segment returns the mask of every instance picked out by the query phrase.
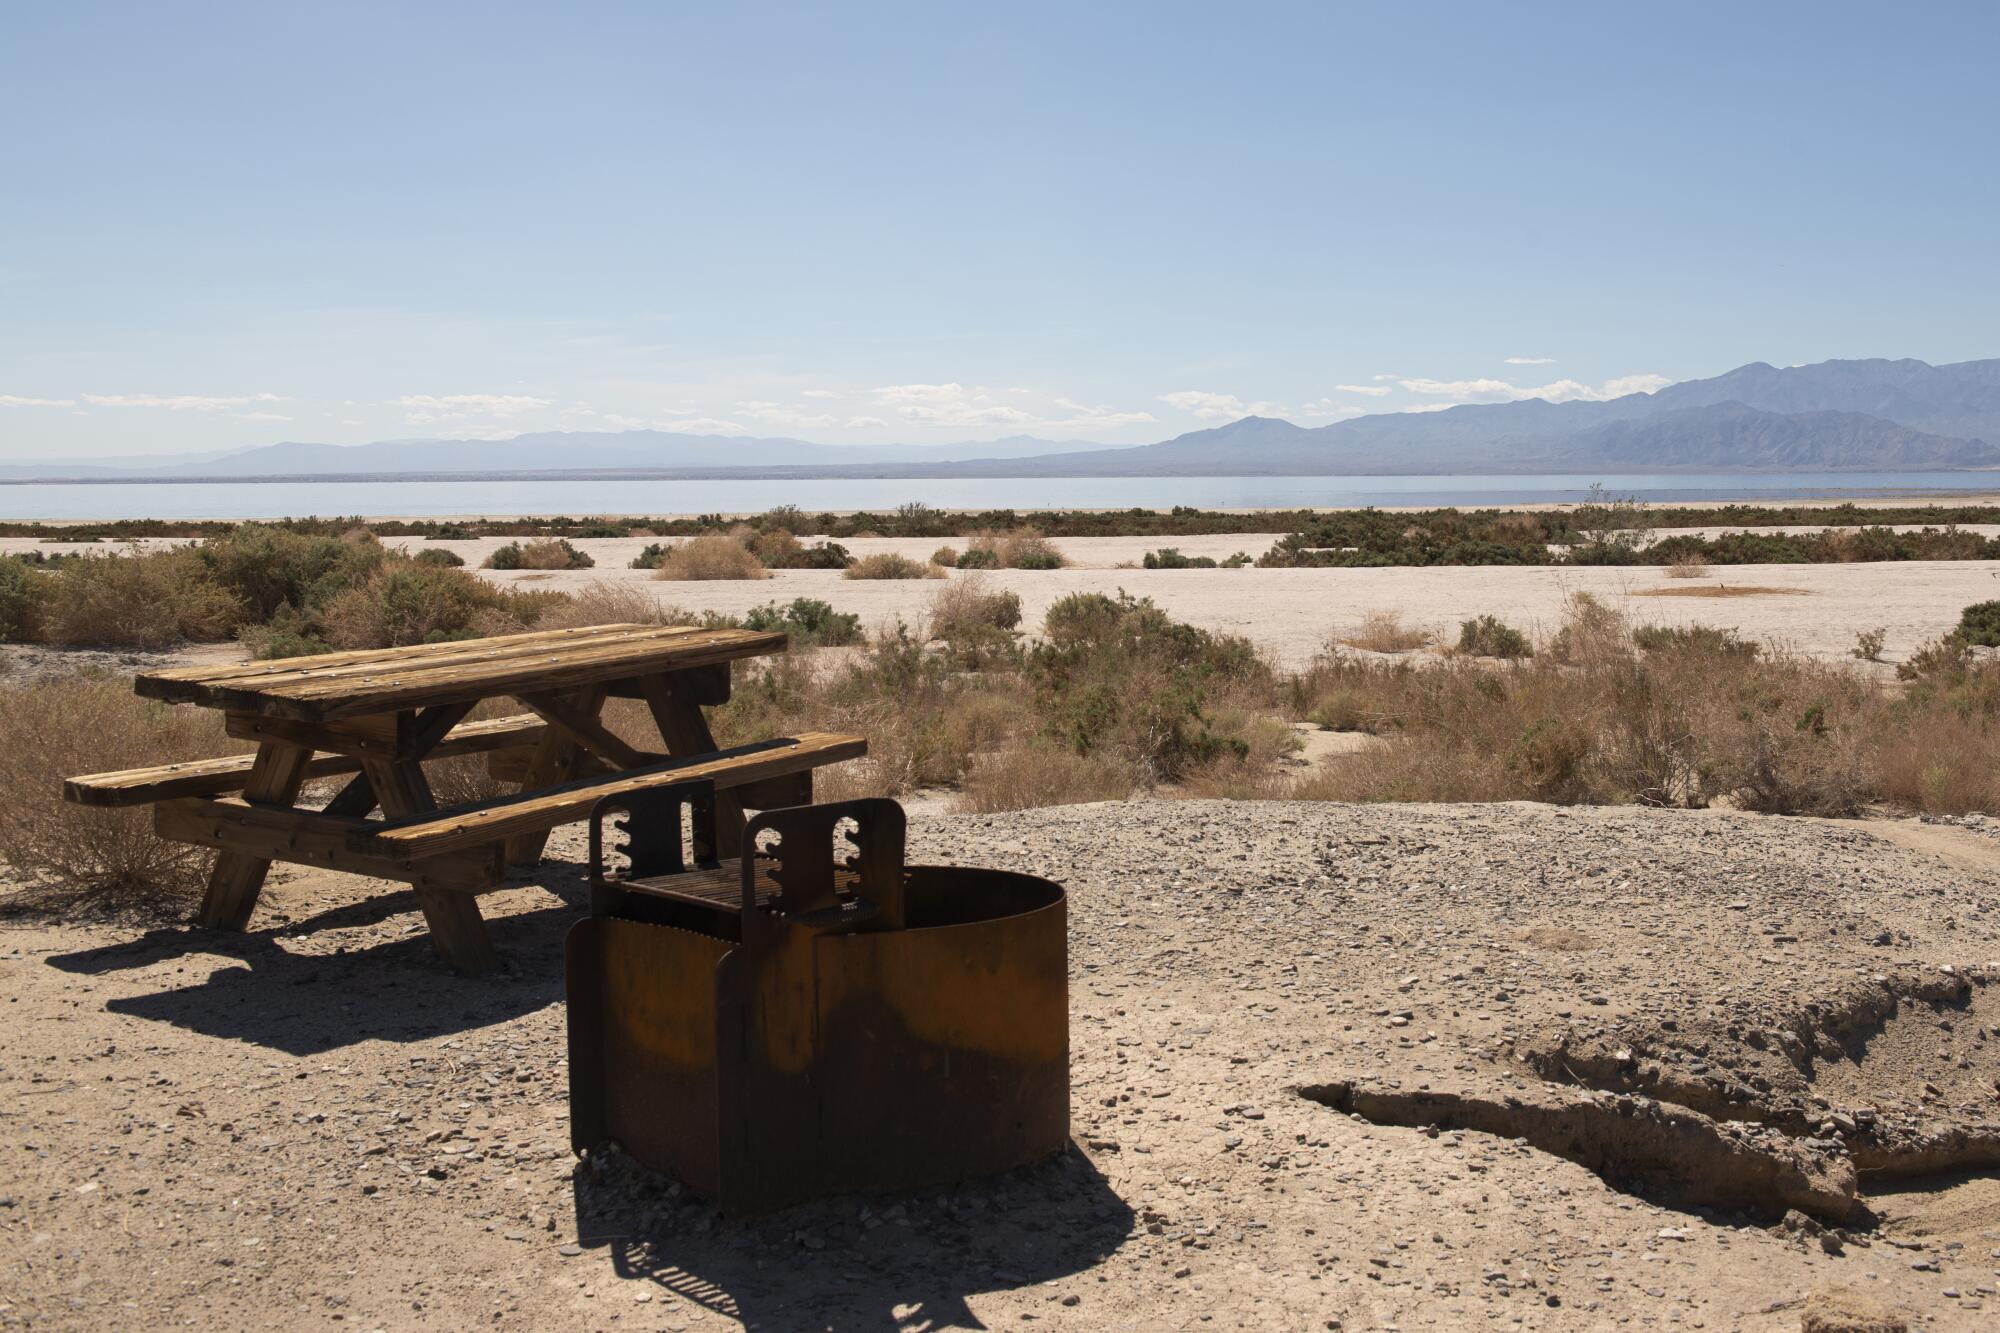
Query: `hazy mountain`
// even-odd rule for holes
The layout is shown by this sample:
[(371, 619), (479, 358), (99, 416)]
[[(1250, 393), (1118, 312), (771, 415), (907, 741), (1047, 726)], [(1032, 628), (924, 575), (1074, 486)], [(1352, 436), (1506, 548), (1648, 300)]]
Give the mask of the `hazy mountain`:
[(43, 463), (0, 469), (0, 479), (341, 475), (607, 472), (712, 477), (971, 477), (1206, 475), (1317, 475), (1716, 470), (1912, 470), (2000, 466), (2000, 359), (1933, 366), (1918, 360), (1869, 359), (1780, 368), (1757, 362), (1714, 377), (1602, 402), (1533, 400), (1370, 415), (1315, 428), (1256, 416), (1149, 445), (1116, 448), (1030, 437), (930, 446), (841, 447), (800, 440), (637, 431), (618, 433), (543, 433), (506, 440), (397, 440), (357, 446), (285, 443), (215, 457), (163, 459), (149, 468)]
[(405, 473), (464, 473), (568, 470), (583, 471), (710, 471), (738, 468), (796, 468), (901, 465), (924, 466), (974, 458), (1010, 459), (1106, 448), (1090, 441), (1057, 441), (1023, 435), (997, 440), (935, 445), (834, 446), (781, 437), (764, 438), (642, 430), (622, 432), (542, 432), (501, 440), (402, 439), (350, 446), (292, 441), (223, 453), (91, 460), (77, 463), (0, 464), (0, 478), (43, 479), (54, 477), (159, 479)]

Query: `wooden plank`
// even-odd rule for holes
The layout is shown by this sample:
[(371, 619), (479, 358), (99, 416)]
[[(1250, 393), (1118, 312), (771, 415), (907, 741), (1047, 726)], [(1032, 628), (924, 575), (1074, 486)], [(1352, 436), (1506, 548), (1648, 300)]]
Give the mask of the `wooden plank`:
[[(579, 764), (588, 757), (574, 738), (552, 727), (550, 732), (536, 748), (521, 778), (521, 789), (525, 794), (579, 777)], [(541, 859), (550, 829), (543, 827), (517, 832), (506, 840), (505, 857), (509, 864), (532, 865)], [(593, 718), (600, 713), (607, 692), (601, 684), (578, 692), (567, 700), (573, 712)]]
[(318, 751), (347, 755), (362, 760), (390, 761), (421, 756), (435, 748), (458, 721), (471, 711), (475, 701), (466, 700), (440, 705), (418, 712), (410, 710), (351, 718), (339, 721), (314, 723), (233, 711), (226, 714), (225, 731), (233, 738), (256, 741), (281, 740)]
[[(63, 798), (83, 805), (120, 807), (188, 796), (213, 796), (242, 790), (253, 768), (255, 754), (246, 754), (136, 769), (75, 776), (64, 781)], [(508, 750), (537, 744), (549, 728), (546, 722), (531, 713), (457, 724), (428, 754), (428, 758)], [(306, 779), (357, 773), (361, 766), (356, 759), (336, 754), (313, 757), (305, 773)]]
[(162, 837), (270, 861), (281, 861), (418, 884), (459, 893), (476, 893), (498, 886), (501, 869), (492, 849), (456, 853), (414, 862), (356, 853), (347, 845), (352, 829), (371, 822), (310, 812), (254, 806), (231, 799), (183, 798), (161, 802), (154, 808), (155, 831)]
[(520, 694), (517, 698), (584, 749), (620, 768), (634, 768), (657, 762), (666, 756), (641, 752), (610, 731), (596, 714), (585, 714), (561, 696), (542, 694)]
[(442, 660), (478, 651), (499, 657), (514, 652), (535, 652), (551, 646), (663, 629), (679, 629), (691, 633), (699, 627), (663, 627), (621, 623), (386, 648), (341, 651), (306, 656), (174, 669), (144, 673), (138, 678), (161, 685), (203, 685), (222, 686), (240, 683), (275, 682), (298, 675), (315, 675), (348, 668), (370, 668)]
[(463, 807), (415, 821), (374, 824), (352, 835), (349, 846), (366, 853), (411, 858), (426, 857), (485, 843), (500, 837), (546, 829), (584, 818), (599, 798), (682, 781), (710, 779), (721, 789), (866, 755), (867, 743), (863, 737), (823, 733), (806, 733), (799, 736), (760, 743), (611, 776), (572, 781), (553, 788)]
[(564, 691), (638, 675), (715, 665), (746, 657), (786, 651), (784, 634), (736, 630), (699, 631), (670, 642), (626, 642), (490, 663), (457, 664), (372, 677), (298, 683), (260, 696), (263, 713), (321, 720), (504, 694)]
[[(655, 674), (640, 678), (640, 687), (669, 755), (685, 759), (715, 753), (718, 748), (699, 701), (700, 683), (689, 673)], [(717, 790), (715, 802), (715, 825), (719, 856), (727, 857), (739, 855), (746, 820), (742, 801), (734, 792)]]
[[(419, 886), (417, 895), (435, 949), (454, 970), (471, 975), (483, 975), (498, 966), (497, 956), (475, 901), (468, 895)], [(411, 761), (367, 764), (365, 771), (388, 819), (416, 818), (435, 811), (435, 802), (419, 764)]]
[[(292, 659), (297, 670), (212, 682), (174, 680), (163, 673), (135, 677), (135, 691), (145, 696), (306, 721), (320, 721), (514, 692), (514, 688), (556, 688), (680, 666), (698, 666), (785, 650), (784, 635), (737, 630), (618, 626), (611, 633), (572, 642), (521, 645), (517, 636), (427, 646), (426, 655), (395, 663), (365, 663), (327, 668), (309, 665), (316, 659)], [(434, 687), (429, 695), (404, 698), (420, 684)], [(579, 671), (584, 675), (572, 680), (563, 673)]]
[[(242, 931), (252, 915), (270, 864), (269, 858), (239, 851), (223, 851), (212, 870), (197, 921), (207, 928)], [(260, 746), (244, 786), (244, 799), (248, 803), (287, 807), (296, 799), (312, 757), (310, 751), (276, 742)]]

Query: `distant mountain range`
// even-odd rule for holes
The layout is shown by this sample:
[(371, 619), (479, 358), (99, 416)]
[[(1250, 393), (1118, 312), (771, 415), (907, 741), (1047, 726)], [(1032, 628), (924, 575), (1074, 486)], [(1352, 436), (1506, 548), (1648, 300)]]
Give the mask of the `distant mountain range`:
[(592, 475), (709, 478), (1325, 475), (1575, 472), (1942, 470), (2000, 467), (2000, 359), (1935, 366), (1916, 360), (1867, 359), (1778, 368), (1759, 362), (1717, 376), (1605, 401), (1524, 401), (1361, 416), (1315, 429), (1257, 416), (1148, 445), (1113, 448), (1029, 437), (935, 446), (845, 447), (803, 441), (647, 431), (524, 435), (508, 440), (402, 440), (355, 446), (289, 443), (137, 466), (134, 459), (0, 466), (0, 480), (183, 480), (367, 476)]

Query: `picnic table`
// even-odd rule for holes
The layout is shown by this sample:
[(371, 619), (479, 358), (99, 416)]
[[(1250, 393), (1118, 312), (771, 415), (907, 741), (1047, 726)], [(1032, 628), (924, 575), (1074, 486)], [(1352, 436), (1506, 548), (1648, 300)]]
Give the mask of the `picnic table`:
[[(69, 778), (65, 799), (96, 806), (153, 805), (159, 835), (220, 850), (197, 919), (207, 928), (245, 929), (272, 861), (333, 868), (413, 886), (437, 951), (460, 972), (483, 973), (497, 963), (475, 896), (502, 886), (508, 865), (537, 862), (552, 828), (586, 819), (599, 799), (699, 779), (715, 784), (718, 850), (736, 856), (748, 809), (809, 803), (813, 769), (866, 754), (862, 737), (814, 732), (719, 750), (703, 709), (728, 701), (731, 662), (787, 650), (783, 633), (618, 624), (139, 674), (134, 689), (142, 697), (223, 710), (228, 735), (257, 743), (253, 753)], [(519, 783), (514, 795), (441, 809), (424, 774), (425, 762), (484, 752), (491, 771)], [(661, 751), (639, 749), (604, 725), (600, 710), (612, 696), (643, 700), (660, 734)], [(297, 803), (308, 779), (349, 779), (320, 809)], [(478, 703), (503, 697), (519, 701), (526, 713), (468, 721)]]

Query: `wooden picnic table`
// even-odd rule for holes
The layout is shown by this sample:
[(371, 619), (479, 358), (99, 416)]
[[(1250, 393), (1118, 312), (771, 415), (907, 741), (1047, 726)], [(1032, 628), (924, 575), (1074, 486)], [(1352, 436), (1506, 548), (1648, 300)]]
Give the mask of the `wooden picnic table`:
[[(620, 624), (140, 674), (134, 688), (143, 697), (221, 709), (229, 736), (256, 742), (255, 753), (70, 778), (65, 798), (92, 806), (153, 804), (160, 835), (219, 849), (198, 919), (205, 926), (239, 931), (248, 925), (271, 861), (329, 867), (412, 884), (438, 952), (459, 971), (483, 972), (496, 962), (474, 895), (502, 885), (508, 864), (538, 861), (550, 829), (584, 819), (601, 797), (705, 777), (716, 785), (717, 838), (725, 855), (735, 855), (748, 807), (759, 809), (809, 802), (813, 768), (866, 754), (864, 738), (815, 732), (718, 750), (703, 709), (729, 699), (731, 662), (787, 650), (782, 633)], [(428, 761), (476, 752), (519, 782), (518, 795), (440, 809), (422, 767)], [(640, 749), (607, 728), (599, 714), (611, 696), (643, 700), (660, 735), (662, 750)], [(345, 775), (349, 781), (319, 810), (297, 802), (307, 780)], [(517, 699), (528, 713), (467, 722), (478, 703), (497, 698)]]

